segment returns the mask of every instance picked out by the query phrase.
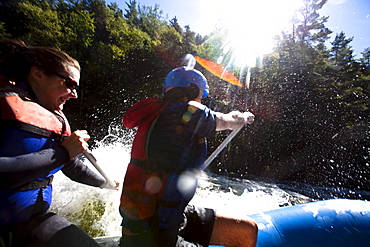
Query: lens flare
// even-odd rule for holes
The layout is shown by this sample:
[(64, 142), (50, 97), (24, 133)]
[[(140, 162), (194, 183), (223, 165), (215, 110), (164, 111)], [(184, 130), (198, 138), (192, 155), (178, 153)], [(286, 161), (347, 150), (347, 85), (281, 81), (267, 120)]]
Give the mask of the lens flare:
[(194, 194), (197, 187), (197, 179), (199, 175), (199, 172), (195, 171), (186, 171), (181, 174), (180, 175), (177, 184), (177, 188), (184, 197), (192, 196)]
[(243, 85), (238, 79), (238, 78), (221, 66), (221, 65), (206, 59), (195, 56), (195, 60), (203, 67), (213, 74), (226, 81), (234, 85), (241, 87), (243, 87)]
[(162, 180), (158, 177), (160, 176), (152, 176), (148, 178), (145, 184), (145, 191), (149, 193), (154, 195), (154, 194), (158, 193), (160, 189), (162, 186)]

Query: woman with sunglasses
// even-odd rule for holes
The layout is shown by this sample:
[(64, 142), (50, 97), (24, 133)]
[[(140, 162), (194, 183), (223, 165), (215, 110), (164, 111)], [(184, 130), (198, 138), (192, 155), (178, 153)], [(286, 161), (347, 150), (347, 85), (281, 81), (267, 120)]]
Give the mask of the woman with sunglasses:
[(88, 147), (89, 134), (84, 130), (79, 130), (72, 132), (67, 120), (62, 111), (67, 100), (77, 98), (77, 92), (80, 76), (80, 67), (78, 62), (65, 53), (57, 49), (46, 47), (28, 47), (22, 42), (8, 40), (0, 42), (0, 172), (0, 241), (10, 246), (99, 246), (91, 237), (76, 226), (48, 210), (52, 200), (52, 181), (53, 175), (60, 170), (67, 176), (73, 180), (81, 183), (97, 187), (106, 188), (106, 180), (89, 169), (76, 157), (84, 152)]

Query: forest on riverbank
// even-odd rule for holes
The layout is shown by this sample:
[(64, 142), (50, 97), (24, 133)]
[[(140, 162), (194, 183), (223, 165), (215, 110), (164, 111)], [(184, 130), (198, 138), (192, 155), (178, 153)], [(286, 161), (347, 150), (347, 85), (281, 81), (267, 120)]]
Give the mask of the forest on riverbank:
[[(237, 177), (259, 176), (282, 180), (291, 180), (326, 186), (337, 186), (369, 191), (370, 179), (369, 154), (370, 146), (369, 135), (370, 47), (361, 52), (362, 57), (356, 59), (351, 44), (354, 37), (347, 37), (344, 32), (333, 34), (325, 25), (329, 17), (321, 16), (317, 13), (327, 1), (323, 0), (304, 0), (304, 6), (298, 10), (289, 30), (285, 30), (277, 37), (274, 49), (257, 62), (257, 66), (242, 69), (234, 65), (227, 67), (245, 82), (248, 68), (251, 73), (249, 86), (237, 87), (215, 76), (199, 65), (195, 67), (204, 73), (210, 83), (210, 96), (203, 102), (213, 109), (225, 112), (236, 109), (252, 111), (256, 116), (255, 124), (243, 129), (211, 165), (209, 171)], [(123, 112), (132, 104), (146, 97), (161, 95), (164, 79), (168, 72), (181, 64), (181, 59), (188, 53), (213, 61), (223, 56), (222, 65), (227, 66), (232, 58), (232, 54), (223, 54), (228, 30), (221, 27), (205, 36), (193, 32), (189, 26), (181, 27), (176, 17), (168, 20), (158, 6), (144, 6), (134, 0), (127, 1), (124, 11), (115, 3), (108, 4), (102, 0), (0, 0), (0, 39), (19, 39), (30, 45), (52, 46), (63, 50), (78, 60), (82, 68), (79, 98), (66, 104), (65, 111), (74, 129), (87, 129), (94, 140), (100, 140), (108, 134), (110, 128), (119, 126)], [(229, 133), (220, 133), (215, 140), (209, 140), (211, 153)], [(327, 46), (327, 40), (332, 36), (336, 38)]]

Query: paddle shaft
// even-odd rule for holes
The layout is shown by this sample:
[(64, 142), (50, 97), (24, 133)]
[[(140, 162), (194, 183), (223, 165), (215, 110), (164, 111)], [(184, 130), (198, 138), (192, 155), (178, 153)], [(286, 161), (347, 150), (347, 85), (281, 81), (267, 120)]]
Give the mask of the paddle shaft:
[(90, 150), (86, 150), (83, 154), (94, 166), (100, 173), (105, 179), (108, 184), (114, 188), (116, 187), (116, 184), (111, 180), (110, 180), (106, 174), (97, 162), (97, 160), (91, 152)]
[(238, 128), (233, 130), (225, 139), (216, 149), (208, 158), (205, 162), (204, 165), (204, 169), (207, 168), (214, 159), (226, 146), (239, 132), (244, 126), (244, 125)]

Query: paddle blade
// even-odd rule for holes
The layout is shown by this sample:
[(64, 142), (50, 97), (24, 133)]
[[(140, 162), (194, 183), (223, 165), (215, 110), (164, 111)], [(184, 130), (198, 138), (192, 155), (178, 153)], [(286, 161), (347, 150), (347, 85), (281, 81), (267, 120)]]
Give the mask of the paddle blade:
[(241, 84), (237, 77), (235, 77), (235, 76), (220, 65), (216, 63), (209, 60), (194, 56), (195, 60), (203, 67), (213, 74), (226, 81), (234, 85), (241, 87), (243, 87), (243, 86), (242, 82)]

